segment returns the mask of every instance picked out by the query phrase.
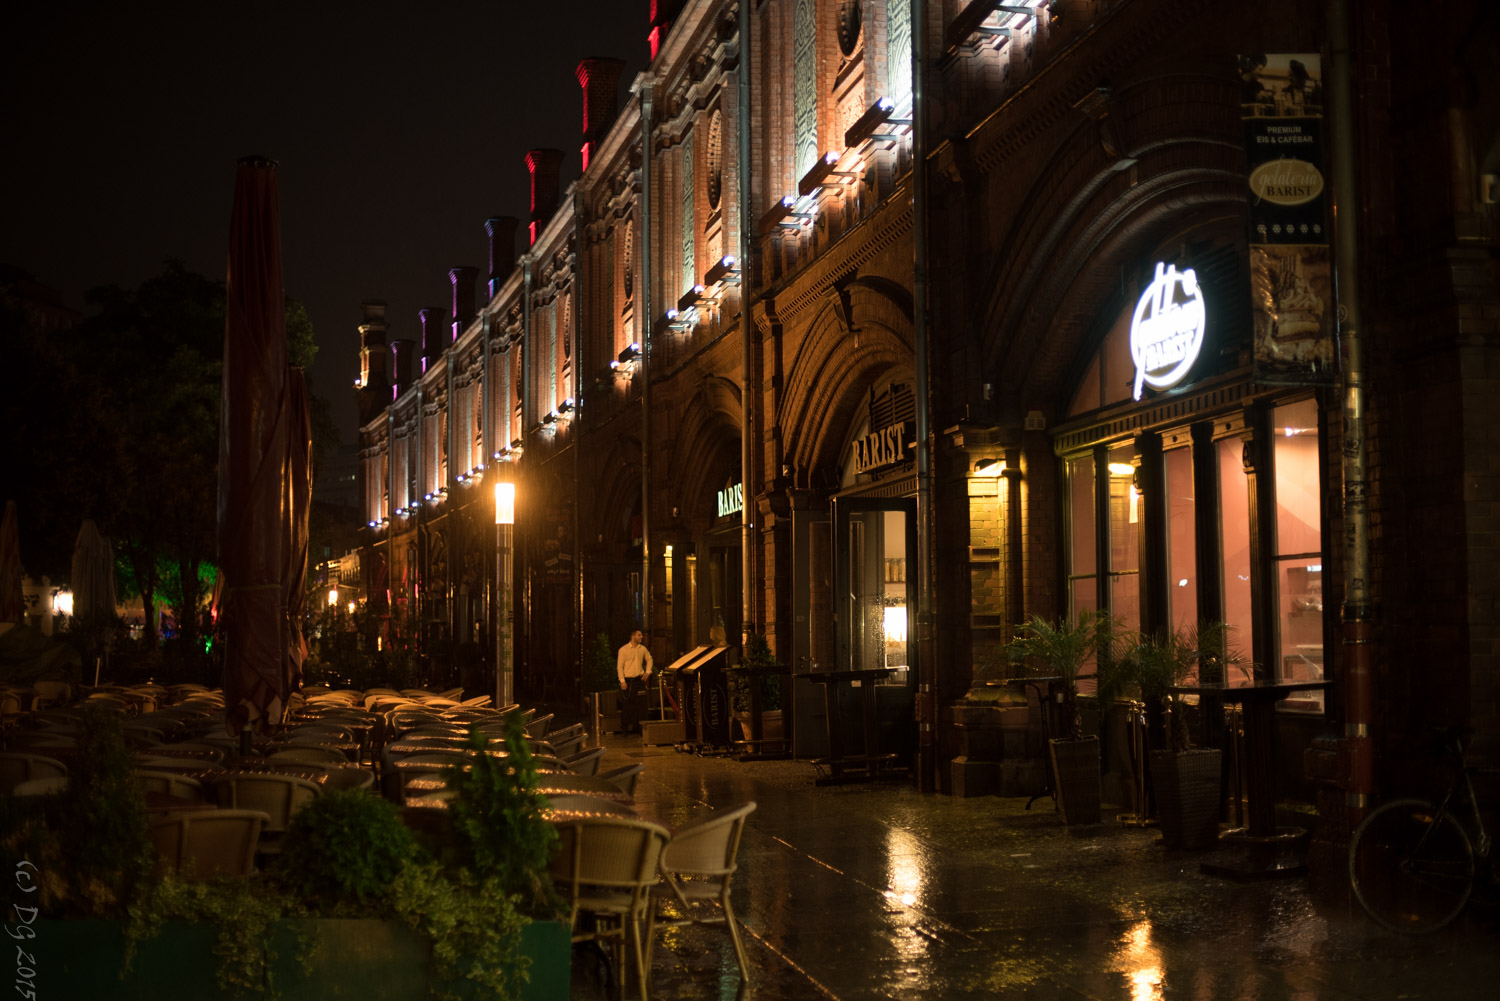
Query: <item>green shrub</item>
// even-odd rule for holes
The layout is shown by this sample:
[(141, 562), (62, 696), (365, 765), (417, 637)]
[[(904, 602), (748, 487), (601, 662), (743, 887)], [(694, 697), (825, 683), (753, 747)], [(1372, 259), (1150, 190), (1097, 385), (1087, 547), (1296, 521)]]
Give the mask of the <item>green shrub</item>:
[(291, 821), (275, 869), (278, 880), (292, 893), (307, 902), (336, 907), (352, 901), (362, 904), (384, 893), (392, 880), (402, 871), (417, 849), (412, 833), (401, 821), (398, 809), (387, 801), (358, 789), (328, 793), (301, 808)]

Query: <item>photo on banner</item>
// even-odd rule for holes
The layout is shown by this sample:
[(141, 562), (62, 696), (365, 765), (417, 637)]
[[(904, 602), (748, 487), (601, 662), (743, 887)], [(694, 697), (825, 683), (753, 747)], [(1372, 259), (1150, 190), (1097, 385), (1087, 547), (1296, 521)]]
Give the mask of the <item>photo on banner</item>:
[(1322, 131), (1323, 87), (1320, 56), (1315, 53), (1240, 55), (1239, 69), (1250, 195), (1250, 254), (1255, 378), (1263, 383), (1324, 384), (1334, 380), (1338, 358), (1332, 266), (1329, 249)]

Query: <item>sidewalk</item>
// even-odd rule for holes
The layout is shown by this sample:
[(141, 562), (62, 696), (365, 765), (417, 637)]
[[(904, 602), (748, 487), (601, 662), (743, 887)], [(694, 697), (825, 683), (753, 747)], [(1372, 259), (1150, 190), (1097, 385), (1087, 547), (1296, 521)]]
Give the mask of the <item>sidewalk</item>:
[[(1454, 1001), (1492, 997), (1500, 976), (1496, 913), (1473, 904), (1457, 926), (1432, 938), (1411, 939), (1382, 934), (1359, 914), (1318, 914), (1301, 879), (1243, 885), (1199, 874), (1200, 854), (1169, 852), (1155, 843), (1156, 833), (1111, 823), (1069, 830), (1045, 799), (1026, 812), (1023, 799), (924, 797), (901, 780), (815, 788), (810, 764), (789, 761), (747, 763), (640, 746), (638, 737), (606, 736), (603, 769), (637, 761), (646, 765), (635, 797), (641, 814), (672, 826), (731, 802), (757, 801), (742, 844), (733, 896), (753, 968), (751, 989), (741, 992), (733, 948), (722, 929), (693, 928), (658, 936), (650, 995), (659, 1000), (745, 997), (769, 1001), (881, 999), (1238, 999), (1303, 1001), (1420, 998)], [(573, 998), (604, 998), (597, 966), (581, 955), (575, 960)]]

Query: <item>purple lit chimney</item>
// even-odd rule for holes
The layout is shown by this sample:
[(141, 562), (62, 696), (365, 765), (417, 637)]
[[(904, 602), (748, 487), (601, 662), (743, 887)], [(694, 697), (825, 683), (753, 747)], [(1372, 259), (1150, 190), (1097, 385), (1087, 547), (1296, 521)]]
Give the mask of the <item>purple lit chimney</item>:
[(517, 219), (508, 216), (487, 218), (485, 225), (489, 249), (488, 292), (489, 298), (493, 299), (499, 293), (499, 289), (514, 267), (515, 263), (515, 234), (519, 224)]
[(478, 269), (472, 266), (461, 266), (450, 269), (449, 276), (452, 291), (451, 314), (453, 318), (452, 325), (452, 341), (456, 342), (463, 332), (473, 320), (475, 313), (475, 291)]
[(392, 399), (398, 398), (411, 384), (413, 366), (412, 361), (416, 351), (416, 342), (411, 339), (397, 339), (390, 342), (395, 380), (392, 386)]
[(449, 341), (445, 330), (447, 314), (442, 308), (429, 307), (418, 310), (421, 329), (421, 340), (422, 370), (424, 374), (441, 357)]
[(534, 245), (542, 229), (558, 206), (560, 190), (560, 169), (564, 155), (561, 151), (553, 149), (533, 149), (526, 154), (526, 163), (530, 174), (531, 196), (531, 207), (529, 225), (529, 246)]
[(592, 153), (613, 122), (617, 111), (618, 82), (626, 63), (620, 59), (594, 57), (583, 59), (576, 67), (575, 74), (582, 90), (583, 104), (583, 120), (582, 171), (588, 169)]

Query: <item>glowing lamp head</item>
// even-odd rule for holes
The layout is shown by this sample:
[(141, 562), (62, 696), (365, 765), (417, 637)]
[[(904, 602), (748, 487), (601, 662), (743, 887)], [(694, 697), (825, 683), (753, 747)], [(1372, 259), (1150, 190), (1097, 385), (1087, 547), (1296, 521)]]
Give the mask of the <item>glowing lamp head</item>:
[(497, 482), (495, 486), (495, 516), (497, 525), (513, 525), (515, 521), (515, 482)]

